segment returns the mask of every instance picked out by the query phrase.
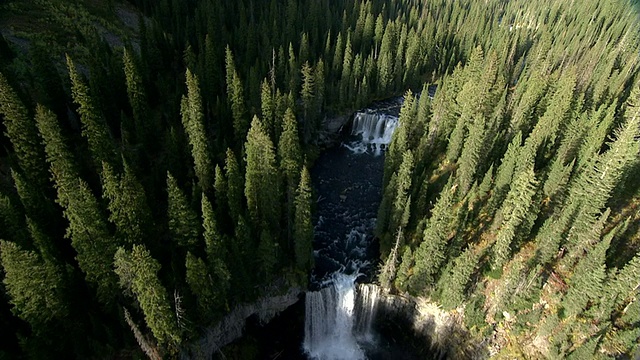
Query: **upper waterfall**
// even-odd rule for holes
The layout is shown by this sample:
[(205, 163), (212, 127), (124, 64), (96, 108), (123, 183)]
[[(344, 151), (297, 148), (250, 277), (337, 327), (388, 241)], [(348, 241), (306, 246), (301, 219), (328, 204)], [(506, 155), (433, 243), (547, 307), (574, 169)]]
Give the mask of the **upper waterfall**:
[(360, 142), (354, 145), (344, 145), (356, 153), (360, 153), (367, 152), (370, 148), (377, 155), (390, 144), (395, 129), (399, 126), (398, 117), (393, 115), (377, 112), (364, 111), (355, 114), (352, 127), (351, 135), (361, 137)]

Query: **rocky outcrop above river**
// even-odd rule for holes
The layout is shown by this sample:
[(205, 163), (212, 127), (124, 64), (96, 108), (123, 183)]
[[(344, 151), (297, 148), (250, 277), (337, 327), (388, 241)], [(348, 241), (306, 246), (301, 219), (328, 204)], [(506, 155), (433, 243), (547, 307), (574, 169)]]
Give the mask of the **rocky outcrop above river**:
[[(436, 304), (425, 299), (389, 294), (381, 291), (377, 301), (377, 307), (374, 321), (376, 329), (382, 333), (389, 332), (404, 332), (407, 337), (415, 337), (413, 343), (424, 346), (423, 350), (438, 359), (483, 359), (489, 357), (484, 347), (473, 339), (463, 325), (463, 318), (460, 311), (448, 312), (443, 310)], [(409, 330), (413, 329), (413, 334), (406, 334)], [(377, 286), (368, 284), (363, 286)]]

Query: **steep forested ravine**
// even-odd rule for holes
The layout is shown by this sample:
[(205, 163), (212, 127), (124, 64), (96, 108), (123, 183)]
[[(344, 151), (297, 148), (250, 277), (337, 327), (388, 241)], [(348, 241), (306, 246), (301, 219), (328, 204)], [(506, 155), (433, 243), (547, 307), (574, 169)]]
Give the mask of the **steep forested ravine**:
[[(355, 305), (380, 303), (384, 312), (394, 309), (422, 320), (420, 334), (437, 333), (434, 339), (452, 358), (637, 358), (640, 335), (640, 35), (638, 1), (544, 0), (427, 1), (423, 0), (75, 0), (0, 0), (0, 358), (148, 358), (206, 357), (240, 334), (247, 316), (252, 324), (270, 319), (308, 289), (304, 313), (318, 313), (322, 304), (351, 299), (333, 319), (346, 326), (311, 320), (303, 325), (314, 332), (301, 341), (311, 354), (332, 336), (356, 345), (370, 321), (343, 315), (364, 310)], [(394, 133), (380, 135), (386, 144), (383, 157), (352, 143), (328, 152), (353, 151), (330, 161), (319, 159), (329, 125), (378, 100), (404, 96)], [(353, 117), (363, 135), (395, 126), (395, 118), (373, 127), (372, 113)], [(375, 237), (379, 257), (358, 249)], [(314, 248), (314, 230), (327, 238)], [(444, 340), (458, 338), (474, 340), (459, 345)], [(354, 278), (371, 282), (355, 289)], [(361, 216), (364, 220), (352, 226), (345, 223)], [(367, 171), (355, 171), (358, 162), (364, 162)], [(337, 174), (330, 171), (339, 165), (348, 167)], [(325, 184), (314, 177), (326, 171)], [(351, 239), (348, 245), (335, 243), (335, 239)]]
[[(310, 289), (304, 295), (304, 299), (284, 311), (266, 324), (260, 325), (256, 319), (249, 319), (245, 336), (222, 350), (225, 356), (242, 356), (253, 351), (263, 358), (295, 359), (299, 358), (320, 359), (385, 359), (391, 356), (396, 359), (424, 359), (429, 357), (426, 344), (415, 346), (423, 340), (414, 336), (410, 323), (375, 324), (376, 294), (369, 295), (357, 284), (374, 281), (379, 259), (378, 243), (373, 235), (375, 220), (382, 193), (381, 185), (383, 178), (384, 150), (388, 147), (393, 132), (398, 125), (398, 116), (402, 98), (376, 103), (364, 110), (355, 113), (349, 122), (343, 126), (335, 143), (318, 157), (311, 172), (316, 196), (314, 250), (315, 265), (312, 271)], [(383, 333), (377, 332), (379, 328), (386, 329)], [(412, 339), (416, 344), (410, 345)]]

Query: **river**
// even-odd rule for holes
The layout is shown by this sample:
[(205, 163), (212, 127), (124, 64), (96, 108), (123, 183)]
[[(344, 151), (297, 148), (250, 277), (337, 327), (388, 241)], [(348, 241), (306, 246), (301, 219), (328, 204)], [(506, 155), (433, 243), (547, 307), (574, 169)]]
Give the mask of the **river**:
[(355, 113), (336, 146), (324, 151), (314, 164), (312, 176), (317, 196), (314, 245), (315, 266), (311, 276), (310, 287), (303, 299), (283, 312), (263, 327), (254, 319), (249, 318), (243, 341), (248, 349), (238, 358), (281, 359), (352, 360), (403, 359), (425, 359), (425, 354), (415, 348), (415, 339), (411, 339), (410, 329), (401, 329), (401, 324), (375, 322), (376, 289), (357, 285), (373, 281), (379, 264), (379, 248), (373, 233), (378, 206), (381, 200), (384, 157), (384, 151), (390, 142), (392, 133), (398, 125), (398, 113), (403, 99), (396, 98)]

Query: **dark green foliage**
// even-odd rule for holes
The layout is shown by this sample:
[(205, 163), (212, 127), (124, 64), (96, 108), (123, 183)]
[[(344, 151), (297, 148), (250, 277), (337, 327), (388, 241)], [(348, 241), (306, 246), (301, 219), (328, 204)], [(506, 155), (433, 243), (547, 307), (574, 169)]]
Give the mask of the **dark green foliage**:
[(243, 176), (240, 171), (241, 171), (237, 162), (235, 155), (231, 149), (226, 149), (225, 170), (228, 189), (227, 187), (226, 196), (228, 201), (228, 205), (231, 217), (234, 221), (234, 223), (237, 223), (239, 218), (243, 213), (243, 203), (244, 185)]
[(179, 186), (174, 177), (167, 171), (168, 214), (168, 222), (170, 234), (176, 246), (187, 248), (193, 248), (197, 244), (200, 232), (200, 226), (196, 212), (192, 209), (186, 196)]
[(246, 161), (245, 186), (244, 191), (247, 202), (248, 211), (253, 225), (256, 229), (267, 229), (269, 236), (277, 236), (279, 228), (280, 209), (276, 204), (280, 204), (279, 183), (279, 173), (276, 165), (275, 150), (272, 142), (258, 118), (254, 116), (245, 146), (246, 152)]
[[(381, 284), (391, 292), (410, 292), (440, 302), (445, 309), (464, 308), (464, 321), (479, 346), (489, 346), (497, 357), (552, 358), (633, 358), (638, 339), (637, 178), (638, 168), (638, 61), (637, 10), (623, 1), (406, 1), (158, 1), (140, 0), (121, 6), (54, 0), (0, 4), (4, 27), (0, 39), (0, 122), (4, 133), (0, 177), (0, 235), (4, 240), (2, 258), (23, 259), (26, 272), (10, 259), (4, 280), (24, 288), (23, 294), (6, 285), (2, 317), (15, 299), (15, 313), (37, 326), (30, 329), (18, 318), (1, 321), (4, 333), (21, 339), (24, 355), (10, 349), (7, 357), (128, 357), (133, 341), (122, 318), (122, 306), (131, 310), (127, 324), (147, 322), (133, 331), (138, 341), (154, 334), (161, 344), (146, 354), (175, 358), (198, 334), (187, 329), (205, 330), (241, 302), (248, 303), (301, 279), (312, 265), (311, 181), (305, 171), (325, 144), (324, 126), (378, 100), (405, 94), (400, 123), (386, 155), (382, 199), (376, 225), (382, 256)], [(125, 287), (117, 289), (118, 274)]]
[(85, 273), (87, 280), (97, 288), (99, 298), (104, 302), (110, 302), (115, 295), (116, 280), (114, 274), (110, 271), (113, 255), (116, 250), (117, 244), (109, 232), (106, 219), (87, 183), (79, 177), (74, 160), (63, 139), (60, 127), (54, 114), (48, 110), (38, 106), (35, 118), (41, 135), (45, 144), (45, 150), (55, 188), (57, 192), (57, 197), (56, 201), (63, 209), (64, 216), (69, 222), (66, 232), (66, 237), (71, 239), (71, 243), (77, 253), (76, 259), (81, 270)]
[(177, 346), (180, 342), (180, 334), (176, 318), (170, 303), (169, 296), (165, 288), (160, 282), (157, 275), (160, 269), (160, 265), (143, 245), (134, 245), (131, 251), (127, 251), (123, 248), (119, 248), (115, 254), (114, 261), (115, 270), (120, 280), (120, 286), (134, 296), (144, 314), (146, 324), (152, 332), (159, 344), (172, 347)]
[(19, 164), (29, 180), (36, 186), (42, 187), (47, 185), (46, 166), (44, 159), (44, 153), (35, 123), (16, 93), (9, 84), (4, 75), (0, 72), (0, 112), (4, 117), (5, 134), (10, 140)]
[(203, 105), (198, 80), (187, 68), (186, 76), (187, 86), (187, 96), (182, 98), (181, 107), (182, 123), (188, 138), (192, 156), (194, 160), (194, 169), (200, 188), (207, 191), (213, 185), (213, 167), (209, 152), (209, 146), (206, 131), (204, 125), (204, 114)]
[(21, 249), (16, 243), (1, 240), (0, 245), (1, 261), (4, 274), (3, 282), (10, 297), (10, 301), (13, 306), (12, 312), (30, 324), (34, 333), (47, 332), (46, 327), (50, 322), (64, 320), (69, 311), (68, 306), (63, 296), (65, 284), (60, 269), (53, 264), (45, 261), (35, 252)]
[(90, 151), (94, 162), (97, 166), (101, 166), (102, 161), (111, 164), (115, 164), (115, 151), (110, 133), (104, 118), (102, 115), (97, 101), (78, 71), (71, 57), (67, 56), (67, 64), (72, 86), (72, 93), (74, 101), (78, 107), (78, 110), (82, 124), (82, 133), (88, 142)]
[(295, 254), (296, 264), (298, 268), (309, 271), (313, 263), (313, 249), (312, 245), (313, 235), (313, 229), (311, 209), (311, 180), (310, 175), (306, 167), (303, 167), (300, 177), (300, 182), (296, 192), (294, 224), (293, 237), (295, 245)]
[(120, 242), (131, 244), (138, 243), (142, 243), (149, 238), (152, 232), (153, 222), (151, 211), (149, 208), (144, 188), (137, 179), (129, 165), (125, 162), (124, 167), (124, 174), (120, 175), (116, 174), (109, 164), (103, 162), (102, 178), (103, 198), (108, 200), (109, 219), (116, 227), (116, 236), (120, 238)]
[(449, 182), (443, 189), (437, 202), (436, 203), (422, 235), (422, 241), (414, 253), (415, 265), (413, 270), (413, 274), (409, 279), (408, 286), (412, 291), (421, 292), (423, 289), (432, 287), (435, 281), (439, 270), (446, 258), (445, 250), (450, 237), (450, 232), (455, 226), (455, 213), (451, 211), (455, 195), (455, 190)]
[(476, 268), (479, 260), (483, 253), (477, 249), (469, 247), (459, 256), (453, 260), (453, 265), (451, 270), (445, 272), (437, 284), (440, 291), (440, 300), (444, 308), (449, 309), (453, 309), (463, 304), (465, 300), (467, 287), (472, 275)]

